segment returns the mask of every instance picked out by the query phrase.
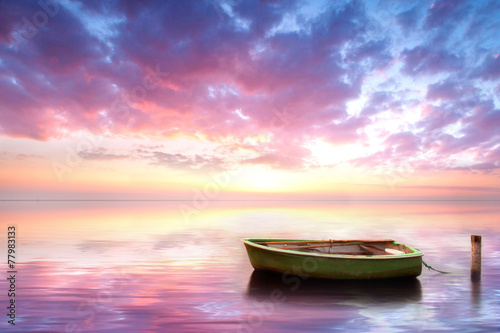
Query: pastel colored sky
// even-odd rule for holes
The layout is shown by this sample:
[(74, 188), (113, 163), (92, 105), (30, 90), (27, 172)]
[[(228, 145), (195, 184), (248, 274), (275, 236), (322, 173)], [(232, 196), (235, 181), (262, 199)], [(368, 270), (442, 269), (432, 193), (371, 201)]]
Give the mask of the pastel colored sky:
[(83, 1), (53, 0), (29, 1), (7, 0), (0, 3), (0, 199), (109, 198), (165, 199), (300, 198), (443, 198), (498, 199), (500, 188), (500, 2), (451, 0), (307, 1), (256, 1), (234, 0), (178, 1)]

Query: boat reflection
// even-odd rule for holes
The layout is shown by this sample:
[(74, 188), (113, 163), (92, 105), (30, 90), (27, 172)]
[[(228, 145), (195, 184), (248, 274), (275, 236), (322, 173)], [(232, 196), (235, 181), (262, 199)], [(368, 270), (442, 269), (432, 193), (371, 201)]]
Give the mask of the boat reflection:
[(310, 278), (303, 279), (298, 277), (257, 270), (254, 270), (250, 277), (247, 290), (247, 297), (262, 301), (272, 299), (273, 297), (291, 301), (301, 301), (314, 300), (314, 304), (336, 302), (352, 302), (356, 303), (361, 300), (366, 303), (384, 304), (387, 303), (408, 303), (419, 302), (422, 297), (422, 293), (420, 281), (416, 278), (393, 279), (381, 280), (338, 280), (316, 279)]

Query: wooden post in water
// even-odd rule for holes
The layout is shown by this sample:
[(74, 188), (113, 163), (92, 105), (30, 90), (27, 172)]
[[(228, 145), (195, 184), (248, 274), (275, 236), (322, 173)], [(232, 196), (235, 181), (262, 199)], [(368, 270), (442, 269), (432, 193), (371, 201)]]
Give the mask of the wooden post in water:
[(481, 236), (477, 235), (471, 235), (471, 280), (474, 282), (480, 281), (481, 277)]

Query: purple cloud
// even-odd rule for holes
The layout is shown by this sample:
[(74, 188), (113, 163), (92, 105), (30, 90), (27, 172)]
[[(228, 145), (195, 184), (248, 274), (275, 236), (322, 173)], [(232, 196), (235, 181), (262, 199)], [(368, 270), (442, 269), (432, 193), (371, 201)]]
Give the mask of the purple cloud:
[(438, 72), (458, 71), (462, 68), (463, 64), (462, 60), (456, 55), (443, 49), (436, 49), (430, 46), (417, 46), (416, 48), (404, 50), (402, 54), (404, 61), (404, 65), (403, 72), (412, 76), (424, 74), (430, 74)]
[(457, 21), (461, 21), (468, 13), (467, 2), (464, 0), (436, 0), (432, 4), (428, 10), (426, 15), (425, 24), (427, 28), (435, 28), (440, 26), (444, 24), (451, 23), (453, 24)]
[[(394, 15), (396, 25), (389, 27), (387, 22), (375, 22), (380, 16), (367, 1), (358, 1), (306, 7), (300, 1), (229, 1), (223, 7), (208, 1), (169, 1), (120, 2), (78, 1), (58, 4), (57, 13), (38, 27), (35, 37), (22, 39), (18, 37), (26, 34), (23, 16), (32, 21), (34, 14), (44, 10), (38, 3), (4, 1), (0, 5), (0, 132), (5, 136), (46, 140), (84, 129), (97, 133), (170, 137), (181, 134), (190, 137), (200, 135), (217, 144), (241, 145), (246, 137), (270, 132), (274, 141), (254, 147), (258, 156), (241, 160), (293, 168), (308, 165), (309, 153), (299, 149), (312, 139), (321, 139), (333, 143), (366, 143), (370, 138), (364, 128), (378, 123), (381, 111), (398, 116), (420, 105), (427, 105), (429, 112), (416, 122), (404, 124), (386, 133), (388, 138), (380, 152), (391, 155), (395, 139), (419, 132), (420, 141), (395, 144), (409, 156), (442, 138), (442, 154), (470, 147), (489, 147), (498, 140), (491, 125), (496, 123), (498, 105), (489, 108), (488, 112), (473, 113), (478, 104), (494, 103), (494, 97), (483, 85), (498, 80), (500, 67), (496, 49), (498, 15), (493, 15), (497, 6), (494, 2), (478, 3), (470, 1), (437, 1), (431, 6), (417, 2), (400, 5)], [(193, 155), (175, 159), (176, 152), (164, 149), (156, 157), (155, 163), (180, 167), (224, 166), (229, 162), (206, 157), (207, 161), (197, 161)], [(461, 137), (448, 136), (451, 124), (458, 124)], [(112, 157), (113, 153), (95, 151), (88, 158)], [(290, 141), (299, 148), (285, 152), (280, 145)], [(351, 101), (361, 110), (347, 111)], [(409, 86), (411, 80), (424, 82)], [(296, 154), (296, 158), (287, 158), (287, 154)]]
[(482, 64), (476, 69), (474, 71), (472, 76), (481, 78), (485, 80), (497, 80), (500, 76), (500, 53), (486, 58)]

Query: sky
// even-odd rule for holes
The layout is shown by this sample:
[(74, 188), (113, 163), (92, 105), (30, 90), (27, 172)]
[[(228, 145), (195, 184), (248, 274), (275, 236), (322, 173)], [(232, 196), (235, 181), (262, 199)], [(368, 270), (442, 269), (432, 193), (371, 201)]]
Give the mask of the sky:
[(458, 199), (492, 200), (500, 198), (500, 2), (451, 0), (293, 1), (200, 0), (196, 1), (85, 1), (53, 0), (29, 1), (5, 0), (0, 2), (0, 199), (186, 199), (201, 207), (207, 200), (238, 199)]

